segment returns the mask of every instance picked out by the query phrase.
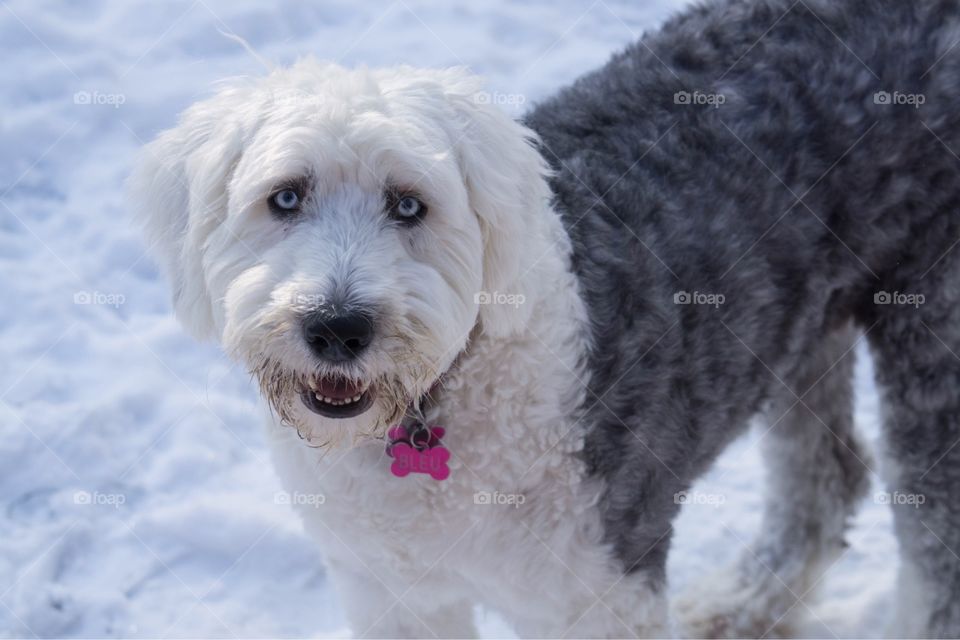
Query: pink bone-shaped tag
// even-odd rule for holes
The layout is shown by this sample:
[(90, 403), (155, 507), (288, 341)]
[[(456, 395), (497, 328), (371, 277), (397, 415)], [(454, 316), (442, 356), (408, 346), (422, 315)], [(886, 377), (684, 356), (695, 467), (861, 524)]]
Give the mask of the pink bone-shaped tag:
[(428, 474), (434, 479), (439, 481), (445, 479), (451, 474), (447, 463), (450, 457), (450, 452), (445, 447), (437, 446), (420, 451), (404, 442), (398, 442), (391, 447), (391, 454), (394, 458), (390, 471), (397, 477), (404, 477), (412, 472)]

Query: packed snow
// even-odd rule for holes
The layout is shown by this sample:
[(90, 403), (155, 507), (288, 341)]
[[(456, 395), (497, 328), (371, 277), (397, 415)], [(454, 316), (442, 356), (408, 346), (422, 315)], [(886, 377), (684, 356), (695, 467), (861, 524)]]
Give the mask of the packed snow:
[[(484, 75), (505, 109), (519, 115), (528, 105), (593, 67), (684, 4), (684, 0), (563, 0), (448, 2), (197, 0), (162, 2), (0, 0), (0, 43), (5, 61), (0, 69), (0, 381), (0, 635), (15, 637), (195, 637), (342, 636), (349, 632), (319, 557), (282, 493), (266, 452), (254, 387), (243, 369), (230, 363), (213, 344), (197, 344), (181, 331), (171, 313), (168, 295), (124, 204), (123, 184), (138, 149), (223, 77), (262, 74), (266, 64), (287, 64), (307, 54), (352, 65), (465, 65)], [(759, 527), (763, 470), (756, 445), (761, 429), (735, 443), (696, 489), (712, 499), (688, 505), (679, 521), (670, 568), (671, 590), (678, 591), (734, 557)], [(869, 496), (850, 535), (851, 546), (825, 578), (806, 633), (825, 637), (881, 634), (893, 599), (896, 550), (887, 506)], [(857, 422), (871, 439), (876, 439), (878, 411), (868, 359), (859, 358)], [(512, 635), (494, 613), (477, 611), (482, 632), (492, 638)], [(236, 34), (248, 41), (252, 53), (224, 34)]]

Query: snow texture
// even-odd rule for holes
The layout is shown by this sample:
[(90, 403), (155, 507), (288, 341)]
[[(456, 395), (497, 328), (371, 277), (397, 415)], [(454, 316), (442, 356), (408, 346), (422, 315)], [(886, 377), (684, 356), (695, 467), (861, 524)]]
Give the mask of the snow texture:
[[(212, 344), (198, 345), (173, 320), (167, 292), (124, 205), (123, 183), (137, 150), (224, 77), (263, 74), (263, 64), (287, 64), (307, 54), (351, 65), (465, 65), (488, 77), (491, 92), (505, 108), (515, 113), (591, 68), (686, 3), (681, 0), (556, 0), (460, 2), (328, 0), (324, 2), (215, 0), (157, 2), (0, 0), (0, 260), (0, 509), (0, 635), (15, 637), (187, 637), (344, 636), (348, 631), (315, 546), (304, 534), (271, 468), (261, 430), (255, 390), (244, 370), (231, 364)], [(759, 526), (763, 470), (756, 446), (762, 427), (736, 443), (697, 488), (706, 498), (684, 508), (669, 569), (675, 592), (732, 559)], [(822, 603), (811, 607), (809, 634), (826, 637), (881, 634), (891, 600), (896, 548), (887, 507), (875, 498), (876, 484), (850, 534), (851, 546), (824, 580)], [(877, 436), (878, 407), (867, 358), (860, 358), (857, 421), (872, 440)], [(477, 611), (483, 634), (507, 638), (512, 632), (492, 613)], [(223, 33), (236, 33), (248, 41), (256, 57)]]

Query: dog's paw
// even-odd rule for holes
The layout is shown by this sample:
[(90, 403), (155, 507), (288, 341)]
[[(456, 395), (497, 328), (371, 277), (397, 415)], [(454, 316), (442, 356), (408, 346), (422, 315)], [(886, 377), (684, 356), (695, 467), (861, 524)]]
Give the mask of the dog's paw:
[(678, 636), (688, 638), (784, 638), (794, 636), (790, 622), (796, 607), (801, 607), (782, 584), (772, 584), (764, 579), (750, 584), (734, 570), (728, 570), (712, 575), (681, 594), (671, 606)]

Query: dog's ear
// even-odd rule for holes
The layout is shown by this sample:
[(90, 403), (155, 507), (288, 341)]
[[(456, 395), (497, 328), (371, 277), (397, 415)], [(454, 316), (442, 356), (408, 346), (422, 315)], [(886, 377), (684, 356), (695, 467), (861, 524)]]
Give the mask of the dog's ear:
[[(550, 196), (546, 180), (549, 171), (536, 146), (536, 135), (493, 104), (489, 93), (462, 90), (449, 95), (462, 119), (456, 150), (471, 205), (479, 220), (483, 237), (483, 291), (478, 293), (480, 322), (484, 331), (496, 336), (508, 336), (523, 328), (531, 315), (532, 305), (523, 303), (532, 299), (534, 280), (532, 269), (542, 255), (545, 215)], [(466, 84), (476, 86), (469, 78)]]
[(179, 320), (192, 335), (202, 339), (214, 336), (216, 327), (214, 304), (209, 294), (204, 259), (206, 241), (210, 234), (225, 218), (227, 205), (227, 183), (242, 151), (241, 128), (229, 110), (223, 93), (186, 110), (176, 127), (163, 133), (143, 150), (128, 183), (129, 199), (144, 229), (149, 250), (156, 257), (172, 286), (174, 309)]

